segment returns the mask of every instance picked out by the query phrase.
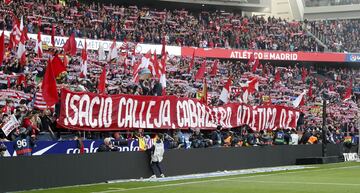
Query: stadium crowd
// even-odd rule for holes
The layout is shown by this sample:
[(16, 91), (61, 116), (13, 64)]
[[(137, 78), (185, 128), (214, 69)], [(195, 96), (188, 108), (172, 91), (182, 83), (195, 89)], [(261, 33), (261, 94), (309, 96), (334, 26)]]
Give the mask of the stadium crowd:
[[(5, 3), (0, 5), (0, 29), (11, 31), (15, 22), (12, 15), (24, 16), (25, 25), (30, 33), (35, 33), (39, 30), (44, 34), (50, 35), (54, 24), (56, 36), (68, 36), (74, 32), (76, 37), (86, 37), (92, 39), (111, 40), (115, 39), (119, 41), (126, 40), (132, 42), (159, 44), (165, 31), (168, 45), (206, 47), (210, 48), (214, 47), (248, 49), (319, 52), (324, 50), (323, 46), (316, 41), (308, 32), (312, 33), (323, 42), (328, 49), (334, 52), (359, 52), (359, 20), (335, 20), (313, 21), (288, 21), (284, 19), (271, 17), (267, 18), (259, 16), (244, 17), (237, 13), (231, 13), (219, 10), (214, 12), (203, 11), (199, 13), (185, 10), (160, 10), (155, 8), (98, 4), (84, 4), (75, 0), (67, 1), (66, 6), (56, 1), (26, 1), (20, 0), (7, 5)], [(359, 2), (345, 1), (339, 1), (346, 4)], [(41, 23), (41, 28), (36, 24)]]
[[(299, 120), (297, 129), (280, 128), (275, 131), (255, 131), (247, 125), (238, 128), (226, 129), (219, 128), (215, 131), (193, 129), (185, 130), (168, 130), (163, 137), (174, 148), (182, 147), (241, 146), (288, 144), (294, 145), (299, 143), (304, 144), (322, 143), (321, 126), (321, 104), (324, 91), (330, 96), (328, 111), (326, 140), (331, 143), (339, 143), (343, 142), (358, 143), (355, 135), (358, 131), (357, 115), (358, 111), (358, 99), (355, 94), (351, 99), (344, 102), (343, 98), (347, 87), (358, 88), (360, 69), (341, 67), (310, 66), (299, 64), (284, 67), (274, 63), (261, 63), (257, 68), (243, 61), (206, 59), (194, 57), (195, 66), (188, 72), (192, 57), (178, 57), (169, 55), (167, 59), (166, 75), (167, 79), (166, 94), (181, 97), (196, 98), (203, 88), (203, 82), (195, 81), (193, 77), (202, 64), (206, 60), (206, 77), (208, 84), (208, 105), (220, 105), (219, 96), (228, 77), (233, 77), (230, 102), (245, 102), (241, 85), (255, 77), (259, 82), (259, 88), (255, 93), (249, 96), (246, 102), (251, 105), (270, 104), (292, 105), (292, 101), (304, 90), (308, 90), (305, 104), (299, 108), (306, 114)], [(36, 33), (39, 28), (31, 22), (30, 17), (38, 14), (46, 16), (40, 28), (46, 35), (50, 30), (52, 17), (57, 24), (57, 35), (67, 36), (74, 30), (77, 36), (98, 39), (111, 39), (115, 37), (119, 40), (126, 38), (129, 43), (128, 52), (132, 52), (133, 42), (160, 43), (164, 30), (168, 46), (176, 44), (203, 47), (213, 46), (264, 49), (317, 51), (316, 43), (303, 33), (303, 23), (289, 22), (272, 18), (266, 20), (260, 17), (243, 18), (238, 16), (221, 12), (203, 13), (196, 17), (185, 11), (161, 12), (131, 7), (84, 5), (72, 0), (67, 6), (54, 6), (51, 1), (46, 1), (44, 5), (34, 2), (17, 1), (9, 6), (1, 5), (3, 11), (16, 5), (15, 14), (27, 16), (26, 22), (29, 33)], [(59, 114), (59, 104), (52, 108), (44, 107), (41, 95), (41, 80), (44, 74), (48, 58), (63, 51), (58, 48), (50, 48), (44, 51), (42, 58), (38, 58), (34, 50), (36, 40), (31, 39), (26, 41), (27, 59), (26, 65), (21, 65), (14, 49), (7, 49), (4, 60), (0, 68), (0, 104), (1, 108), (0, 125), (4, 124), (8, 117), (15, 115), (21, 126), (6, 137), (0, 130), (1, 141), (14, 140), (22, 134), (39, 140), (44, 133), (55, 140), (61, 140), (63, 132), (68, 130), (56, 127), (56, 119)], [(159, 82), (156, 78), (145, 79), (137, 83), (132, 82), (133, 60), (141, 60), (142, 54), (120, 56), (117, 62), (111, 64), (98, 60), (98, 52), (88, 51), (88, 78), (79, 78), (81, 57), (78, 49), (78, 55), (69, 58), (65, 75), (57, 80), (58, 88), (68, 88), (75, 91), (83, 91), (96, 92), (100, 73), (103, 66), (108, 68), (106, 93), (111, 94), (160, 95)], [(153, 136), (157, 133), (147, 129), (135, 132), (115, 133), (115, 138), (132, 139), (145, 137), (147, 133)], [(223, 24), (228, 16), (229, 21), (239, 20), (240, 31), (233, 30), (234, 26), (225, 30), (224, 26), (218, 28), (218, 24)], [(96, 139), (113, 136), (113, 133), (89, 133), (85, 134), (87, 139)], [(11, 30), (13, 24), (9, 13), (3, 15), (6, 30)], [(218, 70), (214, 76), (210, 75), (215, 61), (218, 65)], [(163, 17), (168, 18), (167, 22), (162, 23), (151, 22)], [(201, 29), (213, 29), (210, 31), (201, 31)], [(132, 22), (126, 23), (133, 16)], [(54, 10), (46, 11), (52, 6)], [(233, 41), (235, 36), (241, 38)], [(7, 45), (10, 40), (6, 37)], [(93, 20), (97, 20), (94, 25)]]
[[(171, 45), (205, 47), (211, 48), (215, 47), (249, 49), (258, 49), (292, 51), (323, 51), (323, 46), (319, 45), (312, 36), (307, 33), (312, 26), (307, 22), (287, 21), (284, 19), (271, 17), (265, 18), (259, 16), (243, 17), (238, 13), (230, 13), (222, 11), (209, 12), (205, 11), (198, 13), (185, 10), (161, 10), (154, 8), (131, 6), (126, 7), (117, 5), (91, 4), (84, 4), (74, 0), (69, 1), (66, 5), (52, 1), (15, 1), (9, 5), (4, 4), (0, 5), (0, 29), (2, 28), (10, 31), (15, 23), (12, 16), (24, 16), (29, 33), (35, 33), (39, 30), (44, 34), (50, 35), (53, 23), (56, 30), (55, 35), (62, 36), (68, 36), (75, 31), (76, 37), (85, 37), (93, 39), (116, 40), (121, 41), (125, 39), (130, 42), (151, 43), (159, 44), (162, 37), (162, 33), (166, 32), (167, 43)], [(36, 27), (39, 21), (42, 23), (41, 27)]]

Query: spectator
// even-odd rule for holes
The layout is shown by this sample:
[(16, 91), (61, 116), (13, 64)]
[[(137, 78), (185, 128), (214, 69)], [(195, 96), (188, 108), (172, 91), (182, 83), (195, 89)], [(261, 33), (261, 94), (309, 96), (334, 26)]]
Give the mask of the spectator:
[(282, 128), (279, 128), (276, 132), (274, 136), (274, 144), (277, 145), (284, 145), (285, 143), (285, 134)]
[(291, 143), (289, 144), (294, 145), (298, 145), (299, 139), (299, 137), (296, 130), (294, 129), (292, 129), (291, 132), (291, 137), (290, 135), (291, 139)]
[(104, 141), (104, 143), (99, 146), (101, 147), (99, 147), (97, 152), (104, 152), (119, 151), (119, 148), (111, 143), (111, 138), (107, 137), (109, 138), (105, 138)]

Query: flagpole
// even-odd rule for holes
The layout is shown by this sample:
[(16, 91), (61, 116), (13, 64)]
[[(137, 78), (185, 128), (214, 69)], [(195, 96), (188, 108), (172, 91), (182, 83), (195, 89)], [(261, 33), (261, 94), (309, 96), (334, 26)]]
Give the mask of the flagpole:
[(327, 144), (326, 137), (326, 121), (327, 113), (326, 115), (327, 99), (326, 101), (327, 96), (325, 92), (323, 94), (323, 112), (322, 119), (323, 117), (322, 130), (322, 156), (325, 157), (327, 156), (327, 146), (326, 142)]

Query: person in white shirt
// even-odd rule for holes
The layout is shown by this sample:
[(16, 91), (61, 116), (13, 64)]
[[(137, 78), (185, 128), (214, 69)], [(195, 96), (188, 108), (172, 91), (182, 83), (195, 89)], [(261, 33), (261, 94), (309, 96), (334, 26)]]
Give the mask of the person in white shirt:
[(294, 129), (292, 129), (292, 132), (290, 136), (291, 136), (291, 140), (290, 145), (298, 145), (299, 137), (299, 135), (298, 135), (296, 130)]
[(162, 138), (162, 137), (159, 133), (159, 137), (156, 140), (156, 141), (151, 148), (151, 161), (150, 163), (153, 175), (149, 178), (156, 178), (156, 170), (157, 168), (159, 172), (161, 177), (165, 177), (161, 164), (162, 159), (163, 161), (164, 149), (164, 144)]

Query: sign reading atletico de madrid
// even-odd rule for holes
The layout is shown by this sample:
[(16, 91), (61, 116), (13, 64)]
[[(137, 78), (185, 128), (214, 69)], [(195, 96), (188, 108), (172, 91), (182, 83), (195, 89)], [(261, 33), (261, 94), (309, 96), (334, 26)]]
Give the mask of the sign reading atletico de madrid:
[(237, 103), (231, 103), (221, 106), (208, 106), (195, 99), (185, 98), (179, 98), (175, 96), (159, 96), (117, 95), (99, 95), (94, 93), (80, 92), (72, 92), (63, 88), (61, 96), (61, 112), (58, 121), (59, 125), (69, 129), (80, 130), (93, 130), (99, 131), (144, 128), (147, 129), (174, 129), (178, 128), (183, 129), (193, 128), (208, 129), (215, 129), (217, 125), (221, 125), (225, 128), (232, 128), (247, 124), (252, 128), (258, 130), (282, 128), (295, 128), (300, 115), (300, 111), (290, 107), (274, 105), (258, 106), (254, 106)]

